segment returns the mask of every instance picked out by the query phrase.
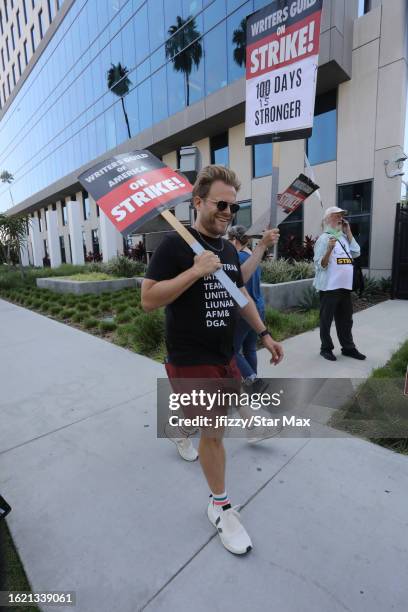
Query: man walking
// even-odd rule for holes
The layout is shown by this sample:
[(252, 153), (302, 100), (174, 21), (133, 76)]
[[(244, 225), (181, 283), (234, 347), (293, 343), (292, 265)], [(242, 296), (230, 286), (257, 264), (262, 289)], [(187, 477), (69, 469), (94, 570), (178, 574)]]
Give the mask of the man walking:
[(314, 259), (316, 274), (314, 281), (314, 286), (320, 293), (320, 320), (321, 356), (330, 361), (336, 361), (336, 357), (333, 353), (334, 346), (330, 334), (330, 329), (334, 318), (338, 337), (342, 350), (343, 355), (364, 361), (366, 356), (360, 353), (355, 346), (352, 334), (353, 312), (351, 297), (353, 282), (353, 258), (360, 257), (360, 248), (353, 236), (348, 222), (344, 217), (346, 211), (333, 205), (325, 211), (323, 219), (323, 232), (318, 239), (315, 245)]
[[(283, 358), (282, 346), (273, 340), (243, 284), (238, 255), (234, 246), (222, 238), (239, 206), (236, 202), (236, 196), (240, 186), (237, 176), (233, 171), (222, 166), (212, 165), (202, 169), (194, 186), (193, 203), (198, 215), (192, 233), (206, 251), (196, 257), (188, 245), (177, 235), (171, 235), (161, 243), (150, 262), (142, 288), (142, 306), (146, 312), (166, 306), (166, 342), (168, 353), (166, 369), (170, 381), (189, 378), (219, 379), (221, 383), (232, 379), (241, 380), (234, 359), (233, 337), (239, 309), (234, 301), (216, 281), (214, 272), (222, 268), (248, 298), (248, 304), (239, 311), (262, 340), (264, 347), (272, 354), (271, 363), (278, 364)], [(214, 430), (201, 431), (199, 447), (199, 459), (212, 495), (207, 510), (209, 521), (215, 526), (223, 544), (231, 553), (244, 554), (252, 548), (251, 540), (241, 523), (238, 512), (232, 507), (225, 486), (225, 451), (222, 439)]]

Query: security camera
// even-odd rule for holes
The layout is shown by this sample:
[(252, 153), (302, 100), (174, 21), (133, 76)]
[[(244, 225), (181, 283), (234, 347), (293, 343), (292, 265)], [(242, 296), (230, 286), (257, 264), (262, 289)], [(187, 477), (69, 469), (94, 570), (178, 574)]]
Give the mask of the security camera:
[(398, 164), (403, 163), (407, 160), (408, 156), (403, 152), (395, 159), (395, 163)]
[(393, 159), (384, 161), (385, 171), (388, 178), (393, 178), (399, 176), (403, 176), (405, 173), (403, 169), (404, 162), (408, 159), (408, 156), (402, 151)]

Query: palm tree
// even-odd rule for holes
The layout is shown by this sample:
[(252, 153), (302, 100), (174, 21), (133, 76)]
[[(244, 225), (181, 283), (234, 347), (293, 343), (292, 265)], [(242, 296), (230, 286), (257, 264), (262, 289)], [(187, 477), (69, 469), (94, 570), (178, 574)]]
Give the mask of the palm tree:
[(233, 54), (234, 60), (240, 67), (245, 66), (246, 60), (246, 17), (240, 23), (239, 29), (234, 30), (233, 35), (232, 42), (236, 45)]
[(111, 64), (111, 67), (107, 73), (107, 86), (114, 94), (121, 98), (122, 106), (127, 128), (129, 139), (131, 135), (128, 117), (125, 107), (124, 96), (129, 93), (129, 89), (132, 84), (131, 80), (127, 77), (129, 70), (119, 62), (118, 64)]
[[(6, 170), (3, 170), (0, 174), (0, 181), (3, 183), (11, 184), (14, 180), (14, 179), (13, 175)], [(13, 198), (11, 191), (11, 188), (9, 187), (10, 198), (11, 198), (12, 204), (14, 207), (14, 203)]]
[(175, 72), (182, 72), (185, 78), (186, 106), (189, 106), (190, 100), (190, 89), (189, 78), (194, 64), (197, 69), (203, 54), (201, 41), (199, 39), (200, 33), (196, 28), (195, 19), (188, 17), (185, 20), (177, 15), (175, 25), (170, 26), (168, 30), (169, 39), (165, 42), (165, 49), (166, 57), (172, 61)]
[(23, 279), (24, 277), (24, 272), (21, 260), (21, 250), (27, 248), (27, 229), (31, 220), (28, 215), (22, 215), (8, 216), (0, 212), (0, 249), (4, 252), (6, 261), (9, 265), (13, 263), (13, 258), (18, 261)]

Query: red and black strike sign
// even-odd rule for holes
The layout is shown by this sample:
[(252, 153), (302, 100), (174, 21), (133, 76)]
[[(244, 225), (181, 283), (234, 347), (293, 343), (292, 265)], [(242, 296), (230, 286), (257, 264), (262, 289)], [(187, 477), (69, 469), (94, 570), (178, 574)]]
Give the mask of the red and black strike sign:
[(304, 174), (300, 174), (282, 194), (278, 195), (278, 206), (280, 206), (287, 215), (293, 212), (311, 195), (320, 187)]
[(186, 179), (160, 161), (146, 149), (115, 156), (97, 164), (80, 175), (78, 179), (119, 231), (125, 235), (133, 231), (165, 210), (171, 208), (187, 200), (191, 197), (193, 187)]

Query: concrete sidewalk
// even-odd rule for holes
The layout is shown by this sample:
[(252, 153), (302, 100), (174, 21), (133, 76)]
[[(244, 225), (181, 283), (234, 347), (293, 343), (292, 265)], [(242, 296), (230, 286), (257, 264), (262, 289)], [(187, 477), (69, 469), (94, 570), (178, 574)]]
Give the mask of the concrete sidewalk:
[[(76, 590), (78, 612), (191, 611), (224, 610), (277, 610), (281, 612), (406, 611), (408, 559), (407, 542), (408, 458), (357, 439), (273, 439), (251, 448), (244, 440), (228, 439), (228, 489), (234, 503), (244, 503), (243, 520), (254, 542), (254, 550), (246, 558), (237, 558), (224, 551), (205, 515), (208, 492), (199, 465), (180, 461), (171, 442), (156, 438), (156, 377), (164, 375), (164, 367), (126, 350), (22, 308), (0, 300), (1, 405), (0, 410), (0, 490), (14, 507), (8, 522), (34, 591)], [(361, 349), (371, 356), (366, 368), (382, 364), (408, 333), (406, 322), (407, 302), (388, 302), (356, 315), (355, 332)], [(315, 331), (286, 341), (287, 365), (281, 364), (279, 376), (299, 376), (301, 363), (303, 375), (328, 376), (327, 371), (313, 371), (311, 354), (317, 349)], [(343, 376), (355, 376), (356, 361), (348, 360), (349, 370)], [(317, 357), (318, 366), (333, 365)], [(306, 346), (310, 354), (301, 360)]]

